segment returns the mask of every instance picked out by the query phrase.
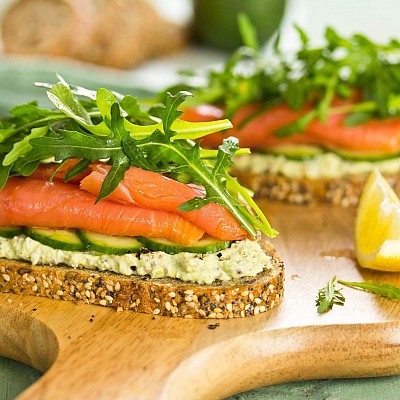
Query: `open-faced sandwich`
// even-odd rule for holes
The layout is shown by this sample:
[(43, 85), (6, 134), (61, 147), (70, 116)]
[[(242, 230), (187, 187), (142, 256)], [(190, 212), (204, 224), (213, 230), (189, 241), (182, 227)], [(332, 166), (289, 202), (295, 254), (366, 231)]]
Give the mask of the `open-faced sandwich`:
[(204, 71), (194, 80), (187, 80), (180, 88), (189, 88), (196, 94), (185, 110), (184, 119), (192, 121), (205, 121), (229, 117), (233, 124), (233, 128), (207, 137), (201, 142), (204, 147), (215, 148), (224, 137), (232, 135), (239, 138), (241, 145), (252, 150), (252, 156), (237, 158), (231, 173), (238, 177), (240, 182), (254, 190), (256, 195), (302, 204), (325, 202), (347, 206), (356, 204), (366, 178), (374, 168), (378, 168), (399, 194), (400, 185), (400, 43), (394, 40), (384, 45), (378, 45), (361, 35), (344, 38), (331, 29), (326, 30), (326, 43), (320, 47), (311, 47), (307, 35), (297, 27), (302, 46), (295, 54), (281, 54), (278, 39), (269, 56), (259, 53), (250, 29), (245, 36), (248, 45), (241, 48), (220, 68)]
[(136, 98), (101, 89), (96, 92), (67, 84), (61, 77), (56, 85), (43, 84), (55, 109), (43, 109), (34, 102), (12, 108), (10, 116), (1, 119), (0, 140), (0, 291), (43, 296), (163, 315), (208, 318), (232, 318), (258, 314), (269, 309), (279, 302), (283, 292), (284, 271), (282, 262), (265, 236), (274, 237), (276, 233), (246, 190), (226, 172), (232, 163), (232, 156), (247, 151), (239, 148), (237, 138), (228, 138), (215, 150), (205, 150), (194, 140), (232, 125), (228, 120), (192, 124), (177, 118), (182, 114), (178, 109), (190, 93), (182, 92), (167, 96), (164, 103), (144, 111)]

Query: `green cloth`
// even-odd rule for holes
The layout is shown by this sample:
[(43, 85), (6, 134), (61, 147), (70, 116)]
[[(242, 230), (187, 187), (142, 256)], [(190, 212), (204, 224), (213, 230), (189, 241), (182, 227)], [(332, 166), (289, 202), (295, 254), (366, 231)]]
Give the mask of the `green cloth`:
[(150, 97), (153, 93), (149, 90), (142, 89), (131, 76), (128, 72), (123, 72), (108, 70), (103, 70), (86, 66), (74, 66), (74, 64), (46, 64), (42, 61), (40, 62), (22, 63), (17, 60), (7, 59), (3, 59), (0, 55), (0, 117), (6, 115), (11, 107), (36, 100), (41, 106), (49, 108), (52, 106), (46, 95), (46, 89), (34, 85), (35, 82), (55, 83), (59, 80), (56, 75), (56, 71), (69, 83), (76, 86), (82, 86), (88, 89), (96, 90), (100, 87), (102, 87), (119, 92), (125, 95), (129, 94), (135, 97), (142, 98)]
[[(316, 380), (281, 384), (268, 387), (264, 387), (249, 391), (229, 397), (227, 400), (301, 400), (305, 399), (316, 400), (400, 400), (400, 375), (394, 376), (375, 378), (324, 380)], [(11, 400), (41, 377), (42, 374), (38, 371), (21, 363), (6, 358), (0, 357), (0, 400)]]
[(40, 372), (28, 366), (13, 360), (7, 359), (9, 358), (0, 357), (0, 400), (11, 400), (16, 398), (18, 394), (19, 394), (43, 375)]

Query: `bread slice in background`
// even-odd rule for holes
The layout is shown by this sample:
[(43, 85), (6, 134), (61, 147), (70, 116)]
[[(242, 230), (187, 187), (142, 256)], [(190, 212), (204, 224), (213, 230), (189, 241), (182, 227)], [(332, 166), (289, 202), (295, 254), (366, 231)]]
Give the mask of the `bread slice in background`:
[(58, 300), (61, 299), (74, 302), (114, 307), (120, 310), (128, 309), (134, 311), (165, 316), (193, 318), (232, 318), (256, 315), (272, 308), (282, 300), (284, 287), (284, 265), (275, 249), (264, 237), (259, 241), (263, 250), (270, 258), (271, 264), (255, 277), (244, 277), (236, 280), (216, 282), (210, 285), (204, 285), (166, 278), (158, 279), (140, 276), (127, 276), (111, 273), (57, 266), (34, 265), (23, 261), (0, 259), (0, 292), (40, 296)]
[[(249, 188), (253, 191), (256, 198), (266, 198), (273, 201), (278, 201), (301, 205), (306, 205), (326, 203), (343, 207), (353, 207), (357, 205), (365, 183), (369, 175), (367, 174), (347, 176), (336, 178), (323, 178), (313, 179), (304, 177), (300, 178), (287, 177), (281, 174), (265, 173), (257, 173), (241, 170), (233, 170), (232, 175), (236, 176), (242, 185)], [(400, 172), (396, 174), (385, 174), (385, 178), (400, 196)]]
[(185, 46), (187, 42), (187, 29), (162, 17), (148, 0), (16, 0), (11, 3), (4, 13), (1, 24), (4, 52), (25, 55), (41, 55), (72, 58), (101, 65), (125, 69), (133, 67), (146, 60), (168, 54)]

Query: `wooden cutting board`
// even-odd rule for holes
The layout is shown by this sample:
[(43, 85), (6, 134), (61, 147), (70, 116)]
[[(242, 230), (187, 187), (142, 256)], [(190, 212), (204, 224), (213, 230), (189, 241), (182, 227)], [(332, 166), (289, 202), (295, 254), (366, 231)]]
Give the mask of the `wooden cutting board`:
[(377, 297), (369, 293), (348, 288), (342, 289), (346, 299), (344, 307), (335, 306), (329, 313), (317, 315), (315, 299), (319, 288), (335, 275), (344, 280), (360, 281), (370, 279), (400, 285), (400, 274), (375, 272), (359, 268), (354, 260), (353, 237), (354, 210), (321, 206), (309, 208), (261, 202), (262, 207), (280, 233), (279, 237), (273, 240), (286, 264), (285, 296), (283, 302), (270, 312), (242, 319), (228, 320), (194, 320), (151, 316), (128, 311), (120, 312), (100, 306), (80, 306), (67, 302), (34, 297), (0, 294), (0, 354), (23, 362), (47, 373), (21, 395), (19, 399), (165, 399), (218, 399), (252, 388), (288, 381), (323, 378), (378, 376), (400, 373), (400, 302)]

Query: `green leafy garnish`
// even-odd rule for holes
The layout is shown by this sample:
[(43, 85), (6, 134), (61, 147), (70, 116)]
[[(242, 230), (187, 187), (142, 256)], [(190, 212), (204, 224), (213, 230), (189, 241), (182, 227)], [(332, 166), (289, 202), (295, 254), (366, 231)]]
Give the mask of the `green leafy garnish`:
[(257, 31), (246, 14), (242, 13), (239, 13), (238, 18), (238, 23), (239, 31), (243, 41), (244, 45), (251, 48), (255, 50), (259, 50), (259, 45), (257, 37)]
[(0, 189), (5, 185), (10, 175), (30, 176), (40, 164), (50, 158), (61, 165), (72, 158), (80, 161), (67, 171), (65, 179), (69, 180), (82, 172), (94, 161), (107, 162), (111, 167), (102, 185), (97, 201), (101, 201), (114, 191), (123, 178), (126, 171), (132, 166), (168, 175), (173, 178), (202, 185), (206, 192), (206, 196), (196, 198), (181, 205), (182, 210), (188, 211), (200, 208), (211, 202), (219, 204), (227, 208), (253, 238), (257, 235), (258, 230), (271, 237), (277, 234), (245, 189), (228, 174), (234, 155), (248, 153), (248, 149), (240, 149), (236, 138), (228, 138), (215, 150), (203, 150), (198, 139), (204, 136), (233, 126), (228, 120), (193, 123), (179, 119), (182, 113), (179, 108), (192, 94), (186, 91), (180, 91), (174, 95), (167, 93), (164, 102), (148, 110), (142, 109), (137, 99), (101, 88), (95, 92), (84, 88), (71, 86), (59, 76), (60, 81), (53, 85), (43, 83), (39, 85), (48, 89), (47, 94), (55, 109), (51, 110), (41, 109), (35, 102), (13, 108), (10, 116), (0, 119)]
[(341, 292), (342, 288), (338, 289), (336, 283), (349, 287), (364, 290), (380, 296), (396, 300), (400, 300), (400, 287), (394, 285), (378, 282), (374, 282), (370, 280), (363, 282), (353, 282), (345, 281), (338, 279), (336, 282), (336, 275), (327, 284), (325, 287), (319, 290), (316, 301), (318, 308), (317, 310), (319, 314), (329, 311), (335, 304), (344, 306), (345, 299)]
[(370, 280), (363, 282), (351, 282), (340, 280), (336, 281), (341, 284), (349, 287), (358, 288), (376, 294), (380, 296), (389, 298), (391, 299), (400, 300), (400, 287), (394, 285), (378, 282), (374, 282)]
[(325, 287), (319, 290), (316, 301), (316, 305), (318, 306), (317, 311), (320, 314), (324, 313), (332, 309), (334, 305), (338, 305), (343, 306), (345, 302), (345, 299), (341, 292), (341, 289), (337, 289), (335, 285), (336, 276), (329, 281)]
[[(348, 37), (340, 36), (333, 28), (326, 28), (324, 44), (313, 47), (306, 32), (298, 26), (295, 27), (302, 46), (294, 53), (285, 54), (280, 50), (279, 34), (267, 56), (259, 51), (254, 32), (248, 19), (242, 15), (239, 20), (244, 45), (237, 50), (221, 68), (193, 73), (178, 86), (181, 91), (184, 87), (194, 93), (191, 105), (206, 103), (217, 104), (224, 107), (226, 115), (230, 117), (241, 107), (249, 103), (262, 103), (265, 109), (278, 103), (284, 103), (297, 112), (305, 107), (308, 111), (296, 121), (280, 129), (276, 134), (283, 137), (302, 132), (313, 119), (325, 121), (329, 115), (343, 112), (347, 112), (346, 125), (360, 124), (372, 118), (381, 119), (400, 116), (400, 41), (392, 40), (385, 44), (378, 44), (359, 34)], [(335, 104), (335, 98), (348, 99), (345, 109)], [(203, 83), (199, 85), (199, 79), (193, 80), (194, 75), (202, 78)]]
[(29, 142), (32, 139), (43, 136), (47, 133), (48, 129), (47, 125), (42, 127), (32, 128), (31, 133), (26, 136), (21, 140), (13, 145), (13, 149), (4, 157), (3, 164), (5, 167), (10, 165), (19, 158), (25, 154), (29, 153), (32, 148)]

